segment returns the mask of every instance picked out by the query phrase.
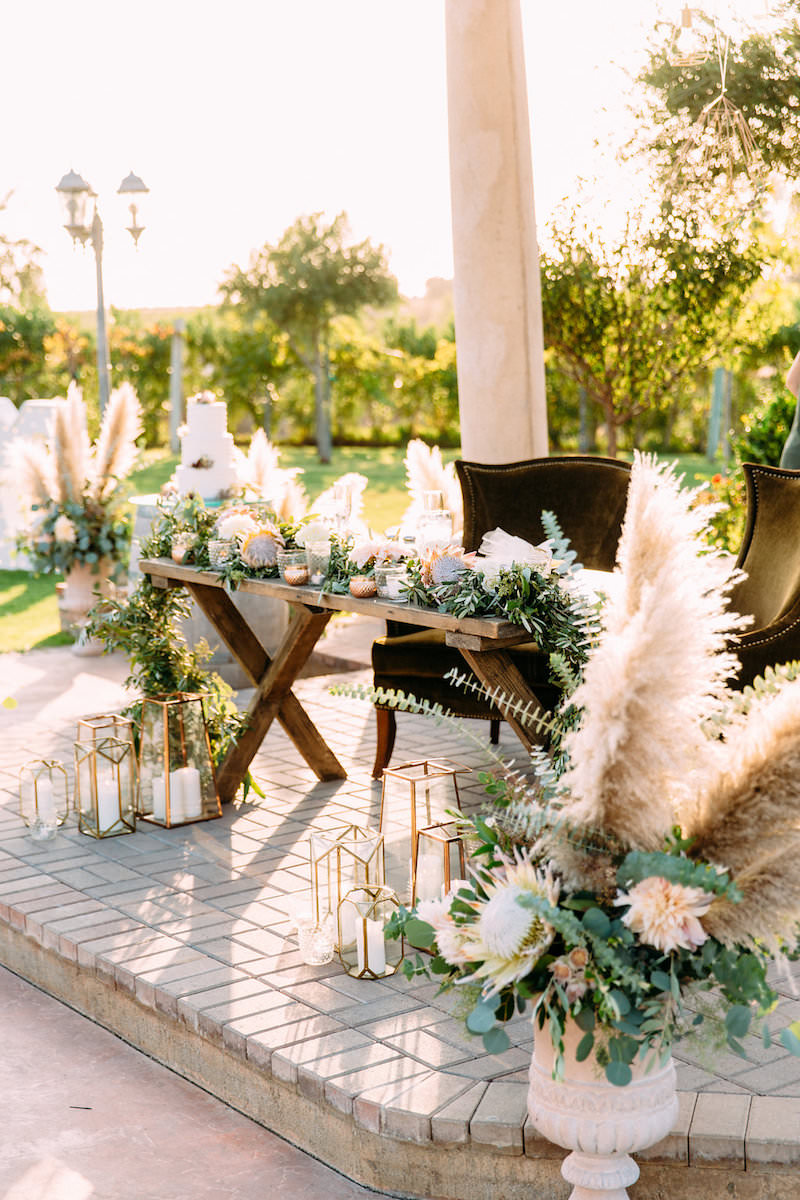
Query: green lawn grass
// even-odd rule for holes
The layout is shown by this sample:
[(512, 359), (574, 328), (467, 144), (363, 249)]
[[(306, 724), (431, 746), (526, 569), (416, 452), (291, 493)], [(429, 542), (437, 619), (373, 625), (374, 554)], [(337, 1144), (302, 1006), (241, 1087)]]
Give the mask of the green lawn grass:
[(22, 650), (67, 644), (73, 641), (69, 634), (61, 633), (56, 596), (56, 582), (62, 577), (50, 576), (35, 577), (25, 571), (0, 571), (0, 651)]
[[(286, 468), (301, 466), (303, 483), (312, 499), (345, 472), (359, 472), (370, 479), (364, 498), (364, 518), (377, 532), (399, 522), (408, 503), (405, 483), (404, 448), (336, 447), (330, 464), (319, 464), (314, 447), (286, 447), (281, 450), (280, 465)], [(0, 571), (0, 652), (70, 643), (70, 636), (60, 632), (55, 588), (56, 577), (44, 576), (37, 579), (21, 571)], [(131, 495), (154, 494), (170, 478), (178, 461), (177, 457), (164, 450), (147, 451), (144, 464), (130, 479)], [(678, 472), (684, 475), (685, 486), (696, 486), (722, 469), (721, 463), (711, 463), (701, 455), (666, 456), (668, 461), (676, 461)], [(453, 449), (442, 454), (446, 461), (454, 460), (460, 453)]]

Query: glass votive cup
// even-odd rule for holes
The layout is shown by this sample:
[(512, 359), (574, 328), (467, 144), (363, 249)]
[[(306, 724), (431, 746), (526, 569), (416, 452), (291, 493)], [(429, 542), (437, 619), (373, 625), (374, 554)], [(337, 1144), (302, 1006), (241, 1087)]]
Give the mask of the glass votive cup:
[(376, 578), (381, 571), (378, 594), (383, 598), (391, 601), (396, 604), (409, 602), (405, 587), (409, 581), (405, 566), (387, 566), (376, 570)]
[(309, 584), (315, 586), (322, 586), (327, 572), (330, 558), (331, 546), (329, 538), (322, 541), (316, 541), (308, 543), (305, 550)]
[(361, 575), (352, 577), (349, 583), (350, 594), (357, 598), (369, 598), (375, 596), (377, 590), (377, 586), (374, 577)]
[(332, 961), (334, 952), (333, 922), (328, 918), (321, 922), (317, 922), (310, 918), (298, 919), (297, 928), (298, 946), (303, 962), (308, 965), (323, 965)]
[(191, 553), (194, 547), (195, 539), (194, 535), (186, 533), (187, 534), (177, 534), (172, 538), (171, 545), (171, 556), (174, 562), (180, 565), (187, 563), (191, 557)]
[(208, 551), (209, 561), (212, 568), (219, 568), (223, 566), (232, 558), (234, 549), (234, 541), (225, 539), (211, 539), (208, 543)]
[(300, 586), (308, 583), (309, 573), (305, 550), (284, 550), (277, 553), (277, 564), (280, 576), (284, 582), (292, 586)]

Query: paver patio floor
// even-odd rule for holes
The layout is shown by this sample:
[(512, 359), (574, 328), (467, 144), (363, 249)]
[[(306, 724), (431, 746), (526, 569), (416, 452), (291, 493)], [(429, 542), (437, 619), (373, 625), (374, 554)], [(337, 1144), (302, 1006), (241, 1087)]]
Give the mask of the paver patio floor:
[[(265, 796), (226, 809), (219, 820), (166, 830), (142, 823), (135, 834), (97, 842), (68, 825), (49, 843), (32, 842), (16, 812), (17, 771), (30, 757), (59, 757), (70, 769), (76, 716), (123, 707), (125, 664), (119, 658), (71, 659), (67, 650), (0, 656), (0, 695), (13, 694), (21, 704), (15, 711), (0, 710), (0, 925), (16, 948), (27, 944), (91, 982), (226, 1054), (229, 1062), (262, 1071), (266, 1081), (367, 1133), (415, 1147), (469, 1147), (504, 1158), (562, 1155), (554, 1146), (545, 1151), (526, 1116), (527, 1071), (533, 1037), (526, 1017), (511, 1023), (512, 1049), (490, 1057), (477, 1039), (469, 1039), (434, 984), (398, 975), (374, 983), (351, 979), (337, 961), (317, 968), (301, 963), (291, 915), (308, 902), (308, 833), (352, 823), (377, 824), (381, 787), (368, 778), (374, 750), (374, 719), (368, 704), (329, 695), (332, 676), (302, 680), (295, 689), (348, 771), (348, 780), (319, 784), (276, 723), (270, 731), (252, 767)], [(740, 1171), (762, 1151), (763, 1161), (794, 1162), (800, 1109), (800, 1064), (777, 1042), (777, 1031), (800, 1014), (800, 1004), (788, 979), (779, 983), (783, 1001), (774, 1022), (776, 1040), (766, 1049), (754, 1038), (747, 1043), (748, 1060), (716, 1054), (712, 1065), (680, 1046), (677, 1057), (682, 1103), (680, 1125), (653, 1161), (708, 1161)], [(449, 728), (400, 713), (394, 763), (421, 757), (446, 757), (476, 767), (484, 766), (482, 751)], [(482, 788), (474, 775), (464, 781), (465, 808), (481, 803)], [(516, 737), (504, 730), (501, 749), (510, 758), (521, 753)], [(386, 1190), (402, 1193), (402, 1178), (382, 1181)]]

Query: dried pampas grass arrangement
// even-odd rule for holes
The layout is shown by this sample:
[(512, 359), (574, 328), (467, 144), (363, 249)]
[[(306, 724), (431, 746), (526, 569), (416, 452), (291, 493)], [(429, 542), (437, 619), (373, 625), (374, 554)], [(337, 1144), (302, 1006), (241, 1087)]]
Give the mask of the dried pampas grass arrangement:
[(463, 504), (460, 486), (452, 463), (444, 464), (440, 448), (436, 446), (429, 446), (420, 439), (411, 439), (408, 444), (404, 461), (406, 469), (407, 485), (411, 502), (403, 517), (403, 526), (413, 527), (419, 514), (424, 510), (424, 492), (441, 492), (444, 497), (444, 507), (454, 514), (454, 536), (458, 536), (463, 528)]
[(258, 429), (253, 435), (247, 455), (242, 455), (237, 450), (237, 469), (240, 479), (255, 493), (270, 504), (279, 520), (286, 521), (299, 521), (305, 514), (308, 508), (308, 496), (298, 476), (302, 474), (302, 468), (282, 469), (279, 464), (279, 451), (262, 430)]

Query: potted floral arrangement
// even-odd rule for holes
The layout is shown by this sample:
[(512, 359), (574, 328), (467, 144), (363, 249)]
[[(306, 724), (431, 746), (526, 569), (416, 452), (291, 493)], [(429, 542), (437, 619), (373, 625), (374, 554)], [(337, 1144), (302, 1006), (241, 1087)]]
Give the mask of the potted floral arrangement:
[(66, 577), (62, 608), (79, 624), (94, 601), (95, 588), (105, 589), (108, 579), (119, 579), (124, 571), (130, 537), (130, 522), (125, 509), (125, 494), (122, 482), (132, 469), (138, 456), (136, 441), (142, 430), (140, 408), (134, 389), (128, 383), (112, 391), (96, 442), (91, 446), (87, 432), (86, 412), (80, 388), (72, 383), (65, 403), (57, 410), (50, 443), (46, 446), (34, 441), (18, 440), (14, 447), (23, 497), (31, 510), (31, 522), (17, 543), (30, 557), (35, 569), (47, 573), (61, 572)]
[(627, 1154), (667, 1135), (676, 1111), (670, 1050), (676, 1039), (701, 1028), (743, 1055), (742, 1037), (754, 1030), (800, 1054), (800, 1026), (773, 1030), (769, 1017), (780, 999), (767, 974), (772, 963), (796, 952), (800, 904), (800, 681), (793, 668), (775, 672), (758, 689), (736, 694), (727, 685), (737, 661), (729, 645), (744, 622), (726, 607), (734, 577), (730, 558), (703, 543), (708, 509), (696, 508), (671, 471), (639, 456), (633, 467), (614, 590), (604, 610), (602, 629), (569, 702), (573, 728), (564, 730), (555, 762), (537, 750), (529, 773), (486, 778), (492, 805), (472, 821), (470, 871), (446, 896), (400, 912), (392, 930), (429, 954), (406, 963), (407, 973), (426, 972), (454, 991), (469, 1030), (483, 1037), (487, 1050), (497, 1054), (510, 1043), (502, 1026), (529, 1006), (533, 1009), (534, 1045), (529, 1108), (539, 1131), (575, 1152), (565, 1162), (564, 1177), (598, 1194), (631, 1184), (639, 1172)]

